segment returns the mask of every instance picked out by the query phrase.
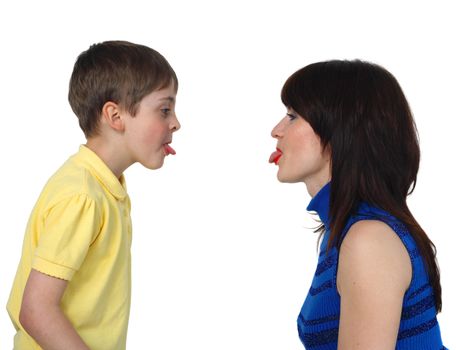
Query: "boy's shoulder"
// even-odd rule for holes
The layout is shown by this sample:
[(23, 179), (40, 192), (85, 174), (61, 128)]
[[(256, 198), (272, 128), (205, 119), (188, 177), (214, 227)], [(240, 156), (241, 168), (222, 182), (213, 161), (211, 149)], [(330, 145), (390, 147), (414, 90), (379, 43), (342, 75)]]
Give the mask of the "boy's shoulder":
[(69, 158), (49, 179), (43, 189), (39, 199), (41, 205), (48, 209), (61, 202), (79, 196), (84, 196), (101, 205), (107, 200), (107, 190), (99, 173), (103, 170), (97, 169), (97, 165), (92, 162), (83, 155), (86, 151), (81, 147), (80, 151)]

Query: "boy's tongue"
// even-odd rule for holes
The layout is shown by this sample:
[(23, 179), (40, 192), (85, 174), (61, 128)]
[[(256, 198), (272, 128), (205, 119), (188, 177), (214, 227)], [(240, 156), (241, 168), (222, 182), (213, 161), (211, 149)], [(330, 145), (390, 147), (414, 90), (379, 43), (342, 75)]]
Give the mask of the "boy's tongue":
[(277, 149), (276, 151), (272, 153), (269, 159), (269, 163), (276, 163), (276, 165), (278, 161), (282, 154), (282, 152), (281, 151)]
[(176, 153), (176, 152), (169, 144), (165, 144), (164, 147), (166, 154), (170, 154), (175, 155)]

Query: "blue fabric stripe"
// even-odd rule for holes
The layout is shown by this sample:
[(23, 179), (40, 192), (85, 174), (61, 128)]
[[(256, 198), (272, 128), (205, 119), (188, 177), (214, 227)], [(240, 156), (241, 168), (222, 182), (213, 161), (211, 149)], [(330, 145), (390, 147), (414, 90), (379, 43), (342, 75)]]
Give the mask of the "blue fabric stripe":
[(392, 216), (389, 217), (393, 220), (388, 220), (387, 223), (390, 223), (394, 230), (399, 236), (400, 238), (404, 238), (408, 235), (408, 231), (405, 225), (401, 223), (399, 223), (394, 220), (395, 218)]
[(314, 319), (306, 320), (302, 314), (300, 314), (298, 319), (298, 323), (299, 322), (306, 326), (312, 326), (337, 320), (339, 319), (340, 315), (338, 314), (334, 314), (319, 318)]
[(336, 260), (334, 256), (330, 256), (320, 263), (318, 264), (317, 269), (315, 273), (315, 276), (318, 276), (330, 268), (334, 265)]
[(320, 257), (321, 257), (326, 254), (326, 249), (322, 251), (320, 251), (319, 256)]
[(330, 289), (332, 286), (332, 281), (330, 280), (328, 280), (321, 285), (316, 288), (311, 287), (309, 291), (310, 295), (313, 296), (314, 296), (324, 291), (325, 290)]
[(427, 331), (431, 329), (437, 325), (437, 320), (434, 316), (434, 318), (415, 327), (401, 331), (398, 335), (398, 340), (400, 340), (414, 336), (416, 336)]
[(426, 297), (418, 302), (410, 306), (404, 308), (402, 312), (401, 318), (402, 320), (406, 320), (414, 317), (421, 314), (434, 306), (434, 299), (432, 295), (431, 295), (427, 297)]
[(305, 346), (307, 350), (308, 349), (330, 343), (337, 342), (338, 338), (338, 327), (333, 328), (319, 332), (313, 333), (300, 333), (300, 339)]
[(410, 257), (412, 260), (420, 256), (420, 253), (418, 248), (414, 249), (409, 252)]
[(428, 283), (426, 283), (410, 294), (407, 300), (411, 300), (412, 299), (423, 292), (427, 289), (431, 287), (432, 286)]

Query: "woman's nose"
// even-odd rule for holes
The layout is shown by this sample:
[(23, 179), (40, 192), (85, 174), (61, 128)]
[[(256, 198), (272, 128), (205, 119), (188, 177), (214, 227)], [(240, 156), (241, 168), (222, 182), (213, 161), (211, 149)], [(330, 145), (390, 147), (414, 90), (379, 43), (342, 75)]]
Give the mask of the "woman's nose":
[(272, 137), (277, 139), (283, 136), (283, 130), (282, 121), (280, 122), (272, 129), (271, 134)]

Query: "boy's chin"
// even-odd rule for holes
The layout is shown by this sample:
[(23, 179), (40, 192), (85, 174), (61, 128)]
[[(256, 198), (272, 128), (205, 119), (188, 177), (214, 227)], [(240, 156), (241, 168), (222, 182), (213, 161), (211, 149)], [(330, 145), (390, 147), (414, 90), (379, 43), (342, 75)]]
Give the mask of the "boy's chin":
[(150, 170), (156, 170), (161, 168), (164, 164), (164, 159), (163, 159), (160, 161), (151, 162), (145, 163), (141, 162), (141, 165)]

